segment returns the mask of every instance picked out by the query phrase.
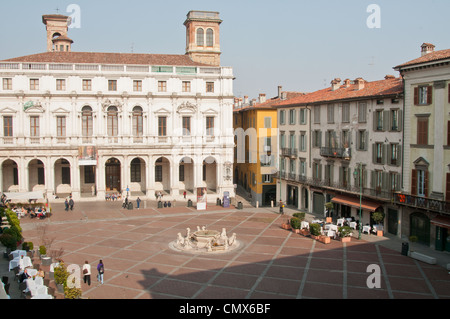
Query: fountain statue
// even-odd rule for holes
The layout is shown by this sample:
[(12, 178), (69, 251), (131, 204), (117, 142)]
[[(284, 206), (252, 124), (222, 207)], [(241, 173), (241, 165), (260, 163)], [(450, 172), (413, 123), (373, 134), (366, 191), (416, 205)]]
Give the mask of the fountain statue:
[(197, 226), (197, 230), (192, 234), (190, 228), (186, 228), (186, 236), (182, 236), (182, 234), (178, 232), (176, 241), (171, 243), (171, 247), (176, 250), (196, 252), (205, 252), (209, 253), (214, 252), (220, 252), (229, 251), (238, 247), (239, 243), (236, 239), (236, 232), (230, 237), (227, 236), (226, 228), (222, 228), (222, 232), (207, 229), (206, 226)]

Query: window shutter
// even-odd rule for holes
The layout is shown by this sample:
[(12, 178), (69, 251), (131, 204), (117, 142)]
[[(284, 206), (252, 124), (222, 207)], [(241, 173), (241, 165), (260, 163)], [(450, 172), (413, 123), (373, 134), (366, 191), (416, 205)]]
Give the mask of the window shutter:
[(414, 105), (419, 105), (419, 89), (420, 88), (416, 87), (414, 89)]
[(399, 110), (398, 113), (398, 117), (397, 121), (398, 121), (397, 125), (398, 127), (398, 131), (402, 131), (403, 117), (402, 110)]
[(388, 164), (387, 157), (388, 157), (387, 155), (389, 152), (389, 144), (383, 144), (382, 149), (382, 163), (383, 165)]
[(390, 188), (389, 185), (389, 173), (387, 172), (383, 172), (382, 175), (382, 189), (385, 190), (386, 190)]
[(376, 181), (376, 173), (375, 171), (371, 171), (371, 188), (374, 189), (375, 189)]
[(433, 95), (432, 86), (428, 86), (427, 89), (427, 103), (428, 105), (432, 104), (432, 99)]
[(369, 134), (368, 130), (367, 132), (366, 130), (364, 133), (365, 138), (365, 142), (364, 149), (366, 151), (368, 150)]
[(388, 131), (390, 130), (389, 125), (390, 127), (390, 112), (389, 110), (385, 110), (384, 112), (383, 110), (383, 131)]
[(446, 201), (449, 202), (450, 202), (450, 173), (447, 173), (446, 176)]
[(319, 164), (319, 180), (322, 180), (322, 164)]
[(359, 131), (356, 131), (356, 149), (359, 150), (360, 150), (360, 135)]
[(411, 187), (411, 194), (413, 195), (417, 195), (417, 173), (418, 173), (416, 169), (414, 169), (412, 170)]
[(424, 189), (425, 197), (428, 197), (429, 181), (429, 174), (428, 170), (426, 171), (425, 172), (425, 178)]
[(378, 144), (374, 143), (372, 145), (372, 161), (375, 165), (377, 162), (377, 145)]
[(447, 145), (450, 146), (450, 121), (448, 121), (447, 128)]
[(401, 166), (402, 160), (402, 148), (400, 144), (395, 146), (397, 147), (397, 155), (396, 166)]

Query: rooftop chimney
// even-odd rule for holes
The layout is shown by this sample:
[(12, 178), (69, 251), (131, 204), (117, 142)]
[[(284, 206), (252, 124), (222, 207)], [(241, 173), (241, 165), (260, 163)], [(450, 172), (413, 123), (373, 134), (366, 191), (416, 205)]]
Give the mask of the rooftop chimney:
[(248, 96), (244, 96), (244, 105), (248, 105), (249, 104), (249, 100)]
[(395, 79), (395, 76), (393, 75), (386, 75), (385, 78), (385, 80), (391, 79)]
[(364, 88), (365, 80), (361, 78), (356, 78), (358, 79), (355, 79), (354, 83), (356, 84), (357, 88), (357, 90), (360, 90)]
[(350, 79), (346, 79), (342, 82), (344, 83), (344, 87), (347, 88), (351, 85), (351, 80)]
[(433, 44), (429, 43), (423, 43), (421, 46), (421, 56), (423, 56), (429, 53), (434, 52), (434, 50), (435, 46)]
[(266, 101), (266, 94), (259, 94), (259, 103), (265, 103)]
[(282, 90), (282, 86), (278, 86), (278, 98), (282, 99), (281, 98)]
[(334, 91), (338, 89), (339, 89), (341, 80), (340, 78), (335, 78), (335, 79), (331, 81), (331, 87), (332, 91)]

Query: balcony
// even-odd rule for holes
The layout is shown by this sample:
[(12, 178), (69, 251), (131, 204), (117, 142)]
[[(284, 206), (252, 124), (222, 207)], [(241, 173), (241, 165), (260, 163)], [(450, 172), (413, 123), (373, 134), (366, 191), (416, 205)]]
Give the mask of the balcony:
[(414, 208), (418, 208), (430, 211), (448, 214), (450, 214), (450, 202), (442, 201), (435, 199), (406, 194), (399, 193), (395, 193), (393, 197), (394, 203), (399, 205), (406, 206)]
[(343, 159), (350, 160), (351, 156), (351, 149), (349, 148), (339, 148), (325, 147), (321, 147), (320, 151), (320, 155), (326, 157), (339, 158)]
[(297, 157), (298, 155), (298, 149), (290, 148), (282, 148), (281, 150), (282, 156)]
[(301, 175), (285, 172), (281, 172), (278, 177), (284, 180), (292, 182), (296, 182), (301, 184), (319, 188), (323, 188), (338, 191), (343, 191), (351, 194), (358, 195), (361, 193), (364, 196), (370, 197), (387, 201), (391, 201), (393, 198), (393, 192), (389, 190), (384, 190), (380, 188), (373, 189), (371, 188), (361, 188), (357, 186), (353, 186), (348, 182), (335, 182), (328, 179), (321, 179), (308, 177)]

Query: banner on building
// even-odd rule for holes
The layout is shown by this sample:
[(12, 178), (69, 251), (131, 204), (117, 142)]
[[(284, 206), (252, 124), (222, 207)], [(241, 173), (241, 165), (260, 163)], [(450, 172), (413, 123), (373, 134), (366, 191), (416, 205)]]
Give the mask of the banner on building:
[(201, 187), (202, 188), (197, 188), (197, 210), (206, 210), (207, 206), (207, 188)]
[(94, 146), (83, 146), (79, 147), (79, 166), (97, 166), (97, 148)]

